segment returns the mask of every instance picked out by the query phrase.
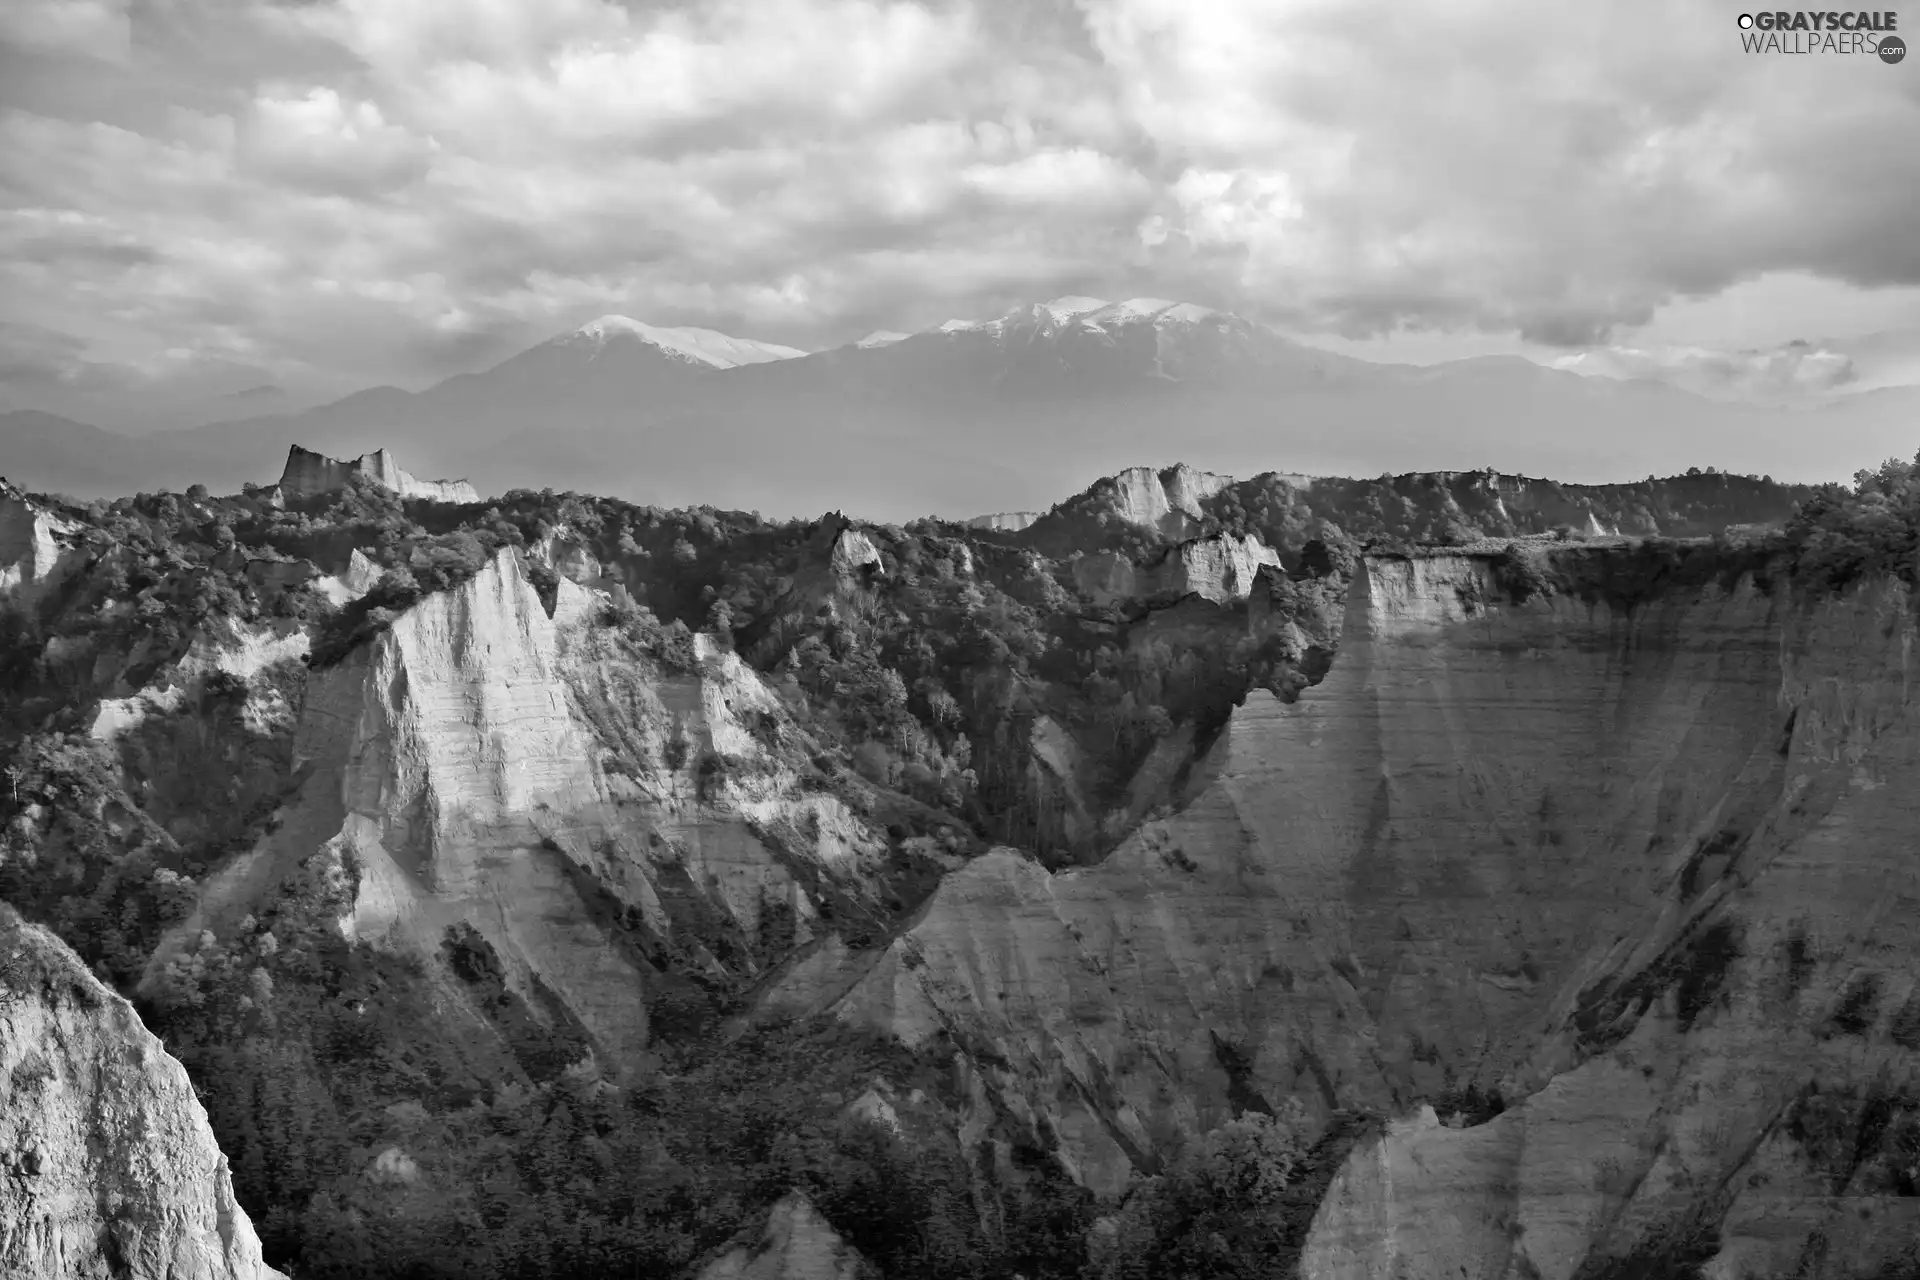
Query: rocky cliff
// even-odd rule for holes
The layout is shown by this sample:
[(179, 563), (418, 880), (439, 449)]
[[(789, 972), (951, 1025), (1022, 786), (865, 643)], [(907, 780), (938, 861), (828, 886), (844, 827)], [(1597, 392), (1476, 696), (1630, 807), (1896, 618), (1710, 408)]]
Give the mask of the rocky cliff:
[(401, 469), (389, 450), (381, 449), (344, 462), (292, 445), (278, 487), (283, 497), (301, 498), (339, 491), (355, 477), (367, 479), (406, 498), (448, 503), (478, 503), (479, 493), (465, 480), (421, 480)]
[(973, 517), (966, 521), (967, 525), (972, 528), (1001, 532), (1019, 532), (1027, 528), (1040, 518), (1040, 512), (1001, 512)]
[(340, 663), (310, 676), (292, 750), (298, 788), (257, 846), (224, 868), (149, 967), (149, 984), (189, 957), (205, 930), (221, 936), (316, 855), (352, 869), (358, 888), (342, 931), (434, 959), (454, 942), (483, 948), (527, 1006), (579, 1024), (612, 1076), (638, 1069), (650, 1040), (650, 1013), (689, 994), (666, 970), (704, 972), (717, 984), (754, 979), (765, 958), (806, 939), (822, 900), (832, 897), (845, 920), (874, 909), (888, 846), (830, 789), (802, 783), (811, 749), (778, 700), (736, 656), (690, 636), (682, 669), (635, 650), (609, 620), (607, 596), (560, 577), (549, 608), (530, 580), (525, 553), (503, 548), (467, 583), (424, 599)]
[(11, 599), (17, 604), (27, 604), (56, 584), (84, 558), (75, 541), (76, 526), (0, 479), (0, 599)]
[(1279, 566), (1280, 554), (1252, 535), (1215, 534), (1184, 540), (1167, 547), (1158, 558), (1142, 564), (1131, 557), (1110, 552), (1096, 552), (1074, 561), (1072, 570), (1075, 587), (1096, 603), (1112, 603), (1120, 600), (1168, 594), (1177, 596), (1195, 594), (1215, 603), (1247, 599), (1261, 566)]
[(57, 938), (0, 905), (0, 1161), (0, 1272), (20, 1280), (84, 1280), (108, 1276), (129, 1280), (281, 1280), (278, 1272), (264, 1266), (254, 1228), (235, 1200), (227, 1166), (186, 1073), (142, 1024), (130, 1005), (99, 982)]
[(701, 1269), (698, 1280), (861, 1280), (872, 1273), (802, 1194), (793, 1192), (774, 1205), (757, 1239), (724, 1252)]
[[(1753, 615), (1744, 627), (1677, 635), (1665, 646), (1713, 661), (1685, 684), (1689, 737), (1664, 776), (1638, 787), (1647, 816), (1593, 851), (1600, 868), (1633, 876), (1643, 900), (1589, 938), (1551, 990), (1542, 1037), (1500, 1076), (1521, 1103), (1482, 1126), (1460, 1130), (1415, 1120), (1354, 1157), (1324, 1205), (1306, 1256), (1307, 1273), (1331, 1278), (1417, 1274), (1559, 1278), (1689, 1250), (1714, 1277), (1903, 1274), (1920, 1239), (1920, 990), (1913, 980), (1920, 870), (1910, 858), (1920, 741), (1909, 686), (1916, 623), (1907, 590), (1881, 580), (1814, 604), (1759, 589), (1749, 575), (1722, 597)], [(1647, 653), (1614, 648), (1623, 688), (1646, 670)], [(1460, 629), (1426, 627), (1433, 647), (1464, 648)], [(1601, 781), (1625, 781), (1604, 755), (1593, 762)]]
[(1324, 1210), (1305, 1273), (1317, 1276), (1557, 1276), (1706, 1230), (1731, 1277), (1788, 1265), (1869, 1215), (1875, 1239), (1898, 1240), (1917, 1201), (1898, 1195), (1913, 1155), (1911, 935), (1910, 785), (1917, 761), (1906, 685), (1913, 628), (1903, 589), (1881, 586), (1813, 605), (1702, 547), (1619, 543), (1542, 553), (1530, 576), (1505, 552), (1368, 557), (1350, 593), (1342, 650), (1327, 678), (1290, 705), (1256, 691), (1197, 769), (1184, 810), (1147, 825), (1098, 866), (1051, 875), (1015, 850), (1000, 850), (947, 877), (919, 922), (833, 1005), (841, 1018), (888, 1028), (911, 1044), (957, 1043), (979, 1063), (996, 1113), (1048, 1143), (1091, 1185), (1111, 1190), (1233, 1111), (1293, 1094), (1324, 1118), (1340, 1107), (1397, 1112), (1426, 1097), (1460, 1124), (1467, 1085), (1519, 1103), (1489, 1125), (1403, 1127), (1354, 1158)]

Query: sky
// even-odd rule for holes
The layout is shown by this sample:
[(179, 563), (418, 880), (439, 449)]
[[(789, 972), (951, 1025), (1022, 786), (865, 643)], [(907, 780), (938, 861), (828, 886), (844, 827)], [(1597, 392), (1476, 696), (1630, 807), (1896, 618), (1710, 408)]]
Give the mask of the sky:
[(1713, 0), (1365, 5), (1316, 0), (6, 0), (0, 7), (0, 407), (51, 407), (128, 431), (315, 401), (370, 385), (420, 386), (489, 364), (606, 312), (818, 349), (879, 329), (913, 330), (1065, 294), (1160, 297), (1224, 307), (1336, 351), (1417, 362), (1507, 352), (1587, 373), (1666, 379), (1708, 394), (1765, 400), (1920, 380), (1920, 57), (1750, 55), (1741, 49), (1737, 4)]

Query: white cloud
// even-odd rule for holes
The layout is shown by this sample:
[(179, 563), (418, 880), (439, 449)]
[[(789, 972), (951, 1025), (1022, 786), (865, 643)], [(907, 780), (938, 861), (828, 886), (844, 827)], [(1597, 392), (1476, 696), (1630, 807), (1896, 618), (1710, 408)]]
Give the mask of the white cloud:
[(1721, 351), (1695, 347), (1645, 347), (1609, 346), (1562, 357), (1552, 362), (1559, 368), (1587, 375), (1663, 381), (1712, 398), (1753, 401), (1794, 400), (1846, 389), (1859, 375), (1853, 359), (1844, 353), (1806, 342), (1795, 342), (1770, 350)]
[[(1239, 308), (1303, 331), (1375, 336), (1419, 327), (1514, 333), (1536, 341), (1647, 352), (1690, 344), (1623, 336), (1663, 307), (1775, 271), (1868, 283), (1920, 280), (1911, 209), (1920, 206), (1920, 103), (1904, 70), (1825, 57), (1772, 62), (1742, 54), (1729, 15), (1704, 0), (1512, 7), (1465, 0), (1374, 10), (1323, 0), (701, 0), (661, 7), (588, 0), (152, 0), (140, 10), (141, 59), (117, 66), (73, 54), (114, 48), (127, 10), (86, 0), (0, 4), (0, 35), (33, 74), (0, 85), (0, 317), (44, 324), (84, 341), (77, 358), (134, 368), (166, 348), (245, 355), (287, 384), (302, 374), (415, 385), (509, 352), (590, 314), (617, 309), (663, 323), (772, 327), (755, 335), (807, 346), (1066, 292), (1174, 297)], [(1756, 388), (1790, 376), (1642, 354), (1608, 366)]]
[(401, 186), (424, 173), (433, 151), (432, 143), (388, 122), (377, 102), (346, 100), (334, 89), (318, 85), (299, 94), (277, 93), (258, 96), (242, 118), (238, 138), (241, 157), (263, 176), (335, 192), (377, 192)]
[(128, 0), (10, 0), (0, 7), (0, 43), (13, 44), (29, 52), (76, 55), (116, 63), (125, 63), (130, 56), (131, 34)]

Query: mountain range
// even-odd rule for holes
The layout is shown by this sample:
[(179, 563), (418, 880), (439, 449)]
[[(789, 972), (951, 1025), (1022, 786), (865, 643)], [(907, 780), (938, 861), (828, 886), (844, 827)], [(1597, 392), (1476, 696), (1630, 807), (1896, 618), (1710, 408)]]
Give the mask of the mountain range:
[(468, 477), (482, 494), (522, 487), (589, 490), (667, 506), (696, 502), (787, 517), (847, 506), (884, 521), (1044, 507), (1054, 495), (1143, 460), (1184, 458), (1245, 475), (1271, 467), (1324, 476), (1494, 468), (1576, 482), (1620, 481), (1712, 462), (1804, 482), (1843, 478), (1836, 461), (1911, 454), (1920, 387), (1899, 386), (1788, 408), (1723, 403), (1658, 382), (1578, 375), (1515, 357), (1482, 357), (1427, 366), (1377, 363), (1315, 349), (1228, 312), (1166, 300), (1067, 297), (911, 334), (884, 332), (815, 354), (693, 327), (661, 327), (610, 314), (477, 373), (457, 375), (420, 392), (377, 386), (301, 413), (255, 416), (133, 438), (32, 409), (0, 415), (0, 472), (31, 488), (86, 497), (203, 483), (222, 491), (269, 477), (294, 442), (340, 458), (392, 446), (426, 474)]

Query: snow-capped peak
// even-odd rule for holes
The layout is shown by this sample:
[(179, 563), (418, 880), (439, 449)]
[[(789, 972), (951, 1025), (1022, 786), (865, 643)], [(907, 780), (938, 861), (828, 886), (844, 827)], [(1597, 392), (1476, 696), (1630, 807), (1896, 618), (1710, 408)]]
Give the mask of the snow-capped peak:
[(1097, 310), (1082, 314), (1080, 318), (1083, 324), (1097, 326), (1114, 322), (1125, 323), (1149, 318), (1157, 324), (1174, 323), (1194, 323), (1220, 314), (1212, 309), (1190, 303), (1178, 303), (1161, 299), (1143, 297), (1130, 299), (1104, 306)]
[(1046, 312), (1059, 322), (1063, 322), (1075, 316), (1099, 310), (1110, 305), (1104, 300), (1089, 297), (1069, 295), (1039, 304), (1039, 309)]
[(861, 348), (872, 348), (886, 346), (906, 339), (909, 335), (893, 331), (883, 330), (877, 330), (856, 341), (854, 345)]
[(1222, 324), (1233, 320), (1231, 314), (1196, 304), (1142, 297), (1116, 302), (1072, 294), (1044, 302), (1016, 306), (994, 320), (949, 320), (930, 332), (945, 334), (974, 333), (1003, 336), (1026, 332), (1033, 325), (1045, 333), (1077, 328), (1103, 332), (1109, 325), (1128, 325), (1146, 322), (1157, 328), (1203, 324)]
[(653, 326), (622, 315), (604, 315), (580, 327), (561, 341), (588, 342), (601, 349), (611, 341), (624, 338), (652, 345), (672, 357), (691, 363), (723, 368), (795, 358), (806, 354), (798, 349), (746, 339), (740, 339), (706, 328)]

